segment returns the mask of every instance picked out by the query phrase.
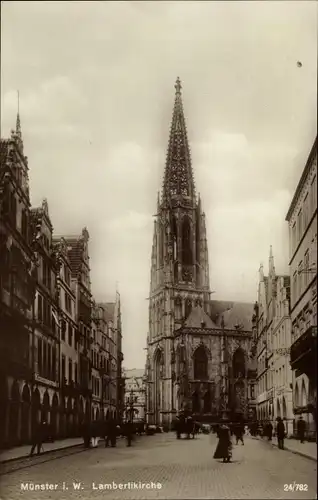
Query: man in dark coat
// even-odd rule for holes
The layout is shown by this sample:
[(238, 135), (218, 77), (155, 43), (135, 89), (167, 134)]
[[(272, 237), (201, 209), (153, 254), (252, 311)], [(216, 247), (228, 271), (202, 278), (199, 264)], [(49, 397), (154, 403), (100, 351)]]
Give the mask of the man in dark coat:
[(297, 423), (297, 431), (298, 437), (301, 443), (304, 443), (305, 438), (306, 424), (302, 417), (301, 415)]
[(278, 448), (283, 450), (284, 449), (284, 445), (285, 431), (285, 427), (281, 417), (277, 417), (276, 433), (278, 444)]
[(243, 436), (244, 434), (244, 425), (240, 423), (234, 424), (233, 431), (236, 438), (236, 442), (237, 446), (240, 440), (243, 446), (244, 444)]
[(133, 423), (129, 421), (127, 421), (125, 427), (125, 432), (127, 440), (127, 446), (130, 447), (132, 442), (133, 434)]
[(269, 421), (267, 424), (267, 433), (268, 441), (271, 441), (272, 439), (273, 430), (273, 426), (271, 422)]
[(30, 456), (33, 456), (34, 451), (37, 446), (37, 454), (39, 455), (41, 451), (42, 445), (45, 440), (47, 436), (47, 426), (46, 421), (41, 422), (43, 423), (36, 423), (33, 431), (32, 440), (32, 447), (30, 452)]

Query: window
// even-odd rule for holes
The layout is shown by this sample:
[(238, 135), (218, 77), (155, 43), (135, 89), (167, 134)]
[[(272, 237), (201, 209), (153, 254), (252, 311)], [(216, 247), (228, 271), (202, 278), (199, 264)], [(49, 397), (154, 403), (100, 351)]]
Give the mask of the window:
[(317, 191), (316, 180), (317, 180), (316, 176), (315, 176), (312, 181), (310, 189), (311, 203), (311, 211), (314, 212), (317, 208)]
[(56, 348), (57, 347), (53, 346), (52, 353), (52, 380), (56, 381)]
[(296, 223), (295, 221), (292, 227), (292, 250), (294, 250), (296, 246)]
[(304, 276), (305, 286), (307, 286), (309, 278), (309, 272), (308, 274), (309, 264), (309, 249), (307, 249), (304, 256)]
[(68, 366), (68, 381), (69, 383), (72, 382), (73, 378), (73, 374), (72, 372), (73, 370), (72, 361), (73, 360), (69, 359)]
[(298, 236), (297, 234), (298, 243), (301, 238), (303, 233), (303, 218), (302, 209), (301, 209), (298, 214), (297, 220)]
[(63, 319), (61, 323), (61, 340), (64, 341), (65, 341), (66, 325), (66, 321)]
[(306, 230), (309, 220), (309, 196), (307, 192), (305, 199), (304, 198), (303, 211), (303, 216), (304, 230)]
[(292, 289), (293, 293), (293, 302), (295, 303), (297, 299), (297, 271), (295, 271), (293, 275), (293, 285)]
[(64, 355), (62, 355), (61, 364), (61, 374), (62, 384), (64, 383), (66, 372), (66, 360)]
[(47, 372), (48, 374), (48, 378), (51, 379), (52, 371), (52, 348), (50, 344), (48, 344), (48, 368)]
[(43, 305), (42, 296), (40, 295), (38, 295), (38, 317), (39, 321), (42, 321), (43, 319), (43, 309), (42, 311)]
[(299, 265), (298, 266), (298, 289), (297, 291), (299, 296), (302, 293), (303, 289), (303, 269), (303, 261), (300, 261)]
[(251, 384), (251, 395), (250, 393), (251, 399), (253, 399), (255, 398), (255, 388), (254, 384)]
[(76, 385), (78, 381), (78, 376), (77, 374), (78, 370), (78, 366), (76, 362), (74, 364), (74, 378)]
[(47, 377), (47, 344), (44, 340), (43, 345), (43, 373), (44, 377)]
[(38, 338), (38, 353), (37, 351), (38, 357), (38, 372), (41, 376), (42, 372), (42, 339)]
[(72, 346), (73, 340), (73, 329), (70, 323), (68, 323), (68, 342), (70, 346)]

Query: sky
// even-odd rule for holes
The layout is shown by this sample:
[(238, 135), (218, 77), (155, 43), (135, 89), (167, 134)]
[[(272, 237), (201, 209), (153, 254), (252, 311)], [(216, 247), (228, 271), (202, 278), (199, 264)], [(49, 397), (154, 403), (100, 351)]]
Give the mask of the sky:
[(151, 247), (157, 192), (161, 187), (174, 99), (174, 82), (180, 76), (196, 186), (200, 193), (207, 221), (212, 299), (253, 302), (257, 299), (258, 269), (262, 261), (267, 272), (270, 244), (273, 248), (277, 273), (288, 273), (288, 230), (285, 216), (316, 134), (317, 86), (317, 3), (304, 1), (260, 2), (163, 2), (25, 2), (3, 1), (1, 7), (1, 137), (7, 137), (15, 125), (18, 89), (20, 94), (20, 113), (26, 154), (29, 160), (32, 205), (37, 206), (46, 197), (55, 234), (80, 234), (83, 227), (88, 227), (92, 290), (96, 301), (114, 300), (117, 282), (122, 304), (124, 367), (143, 368), (145, 363)]

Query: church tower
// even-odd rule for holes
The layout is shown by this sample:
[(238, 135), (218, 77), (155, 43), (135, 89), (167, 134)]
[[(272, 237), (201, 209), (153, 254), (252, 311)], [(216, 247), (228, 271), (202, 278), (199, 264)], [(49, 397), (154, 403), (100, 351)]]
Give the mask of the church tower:
[(174, 383), (172, 366), (174, 355), (173, 341), (176, 331), (181, 328), (195, 306), (200, 305), (205, 312), (209, 311), (210, 292), (208, 254), (205, 218), (200, 199), (196, 194), (181, 93), (181, 83), (178, 77), (175, 86), (175, 98), (166, 161), (162, 191), (158, 196), (151, 259), (151, 275), (149, 305), (149, 321), (147, 369), (148, 373), (148, 393), (147, 398), (148, 422), (156, 424), (170, 424), (176, 412), (176, 396), (173, 389)]

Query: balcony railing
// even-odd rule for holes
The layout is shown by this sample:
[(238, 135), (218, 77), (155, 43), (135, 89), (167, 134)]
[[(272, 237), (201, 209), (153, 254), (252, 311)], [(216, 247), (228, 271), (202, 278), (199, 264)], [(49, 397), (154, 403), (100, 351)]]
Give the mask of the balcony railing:
[(291, 365), (293, 369), (300, 367), (300, 364), (304, 364), (310, 353), (316, 356), (317, 332), (317, 326), (311, 326), (291, 345), (290, 359)]

